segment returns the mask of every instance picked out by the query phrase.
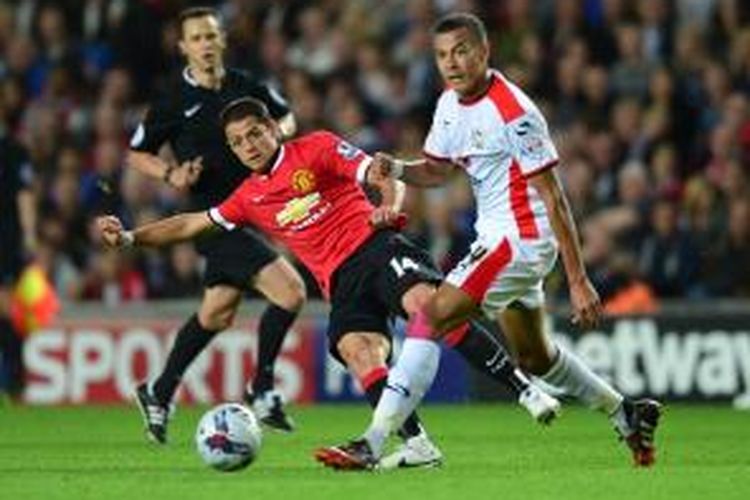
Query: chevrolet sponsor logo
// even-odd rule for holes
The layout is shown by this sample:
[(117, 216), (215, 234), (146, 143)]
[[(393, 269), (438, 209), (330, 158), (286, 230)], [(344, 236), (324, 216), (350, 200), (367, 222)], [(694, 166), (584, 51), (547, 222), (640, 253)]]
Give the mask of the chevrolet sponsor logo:
[(309, 216), (310, 212), (321, 200), (321, 196), (319, 192), (314, 192), (302, 197), (295, 198), (286, 203), (284, 209), (277, 213), (276, 218), (277, 224), (282, 227), (300, 222)]

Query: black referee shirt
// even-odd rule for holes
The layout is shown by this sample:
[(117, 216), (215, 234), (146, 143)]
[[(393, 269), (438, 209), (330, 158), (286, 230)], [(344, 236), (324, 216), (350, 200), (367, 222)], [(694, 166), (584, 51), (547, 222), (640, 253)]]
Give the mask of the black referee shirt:
[(30, 164), (25, 149), (13, 139), (0, 131), (0, 252), (9, 257), (17, 257), (22, 250), (22, 236), (18, 208), (18, 195), (23, 189), (32, 189), (33, 175), (33, 170)]
[(203, 171), (198, 181), (191, 189), (191, 210), (202, 210), (210, 208), (222, 201), (246, 178), (250, 171), (236, 159), (227, 145), (219, 121), (219, 115), (224, 106), (233, 100), (248, 96), (256, 98), (265, 103), (272, 117), (278, 119), (288, 114), (290, 110), (286, 102), (279, 94), (268, 87), (252, 79), (244, 72), (228, 68), (220, 90), (213, 90), (199, 86), (189, 73), (186, 67), (173, 90), (152, 104), (145, 118), (133, 135), (130, 146), (133, 150), (157, 154), (163, 144), (169, 143), (180, 163), (199, 156), (203, 157)]

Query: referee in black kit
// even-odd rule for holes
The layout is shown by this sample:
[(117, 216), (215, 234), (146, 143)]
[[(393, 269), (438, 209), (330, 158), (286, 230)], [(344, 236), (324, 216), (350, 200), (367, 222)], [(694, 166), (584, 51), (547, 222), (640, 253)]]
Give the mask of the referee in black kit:
[[(191, 210), (206, 210), (222, 201), (248, 176), (248, 170), (238, 162), (227, 148), (219, 122), (219, 114), (224, 105), (240, 97), (251, 96), (262, 100), (281, 125), (285, 136), (293, 135), (296, 127), (293, 116), (284, 100), (275, 92), (236, 69), (225, 68), (223, 58), (227, 40), (216, 10), (205, 7), (194, 7), (183, 11), (178, 19), (180, 32), (179, 48), (188, 62), (179, 78), (162, 98), (153, 102), (144, 120), (132, 136), (127, 165), (180, 190), (189, 190)], [(254, 234), (243, 230), (236, 231), (211, 235), (198, 242), (197, 249), (206, 259), (203, 300), (198, 311), (180, 329), (162, 372), (152, 383), (142, 383), (136, 390), (137, 401), (144, 418), (147, 436), (154, 442), (165, 444), (167, 425), (174, 394), (185, 370), (216, 334), (231, 325), (244, 291), (254, 287), (271, 302), (260, 319), (257, 373), (245, 397), (263, 423), (279, 430), (293, 431), (293, 423), (284, 412), (280, 396), (273, 388), (273, 368), (285, 335), (305, 301), (305, 284), (293, 266)], [(157, 153), (166, 142), (170, 145), (179, 164), (172, 164), (160, 158)]]
[(24, 148), (12, 138), (6, 127), (5, 108), (2, 96), (0, 94), (0, 371), (0, 382), (0, 394), (5, 393), (13, 400), (21, 399), (24, 386), (24, 374), (22, 354), (23, 339), (20, 332), (15, 331), (10, 318), (10, 302), (13, 289), (22, 270), (26, 259), (32, 257), (36, 250), (36, 201), (32, 189), (33, 171)]

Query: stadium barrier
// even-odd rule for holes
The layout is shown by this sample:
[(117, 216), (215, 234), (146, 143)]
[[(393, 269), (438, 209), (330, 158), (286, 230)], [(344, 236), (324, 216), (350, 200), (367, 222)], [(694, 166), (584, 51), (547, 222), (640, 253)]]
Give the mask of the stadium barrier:
[[(581, 334), (575, 332), (561, 314), (550, 314), (550, 326), (559, 340), (580, 354), (594, 370), (611, 380), (629, 396), (652, 395), (666, 400), (723, 401), (746, 405), (750, 398), (750, 308), (743, 305), (725, 310), (714, 307), (703, 311), (683, 306), (670, 308), (655, 316), (622, 318), (609, 321), (597, 330)], [(64, 315), (51, 326), (28, 337), (24, 351), (28, 382), (25, 397), (29, 404), (122, 403), (129, 399), (133, 387), (139, 380), (155, 375), (162, 366), (176, 330), (196, 306), (190, 302), (153, 303), (109, 309), (99, 306), (66, 306)], [(325, 335), (327, 306), (314, 302), (309, 305), (285, 342), (276, 372), (278, 387), (289, 400), (301, 403), (324, 401), (349, 401), (361, 398), (360, 388), (327, 353)], [(257, 318), (263, 304), (251, 304), (244, 307), (233, 328), (219, 335), (188, 371), (178, 397), (183, 402), (209, 403), (241, 399), (244, 383), (254, 371)], [(427, 399), (431, 401), (451, 402), (502, 398), (508, 396), (482, 377), (470, 373), (456, 353), (445, 351), (438, 378)]]

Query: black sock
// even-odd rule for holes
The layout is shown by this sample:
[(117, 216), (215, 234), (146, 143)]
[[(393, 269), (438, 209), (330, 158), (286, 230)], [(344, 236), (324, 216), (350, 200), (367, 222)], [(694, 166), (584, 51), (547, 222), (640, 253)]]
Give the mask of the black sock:
[[(377, 405), (387, 382), (387, 371), (384, 371), (383, 376), (372, 381), (365, 389), (365, 395), (371, 407), (375, 408)], [(422, 432), (422, 428), (420, 420), (416, 412), (412, 412), (407, 418), (404, 423), (398, 431), (398, 435), (403, 439), (407, 439), (418, 435)]]
[(23, 339), (15, 329), (9, 318), (5, 317), (0, 317), (0, 355), (2, 358), (2, 368), (7, 378), (7, 385), (6, 390), (9, 395), (15, 398), (21, 396), (25, 383), (25, 378), (22, 353), (23, 351)]
[(186, 369), (192, 362), (204, 349), (215, 336), (216, 332), (207, 330), (201, 326), (196, 313), (186, 322), (177, 334), (174, 344), (169, 353), (165, 367), (161, 374), (153, 384), (154, 394), (159, 401), (165, 405), (171, 402), (178, 385)]
[(272, 304), (267, 307), (262, 316), (259, 324), (258, 357), (257, 369), (252, 386), (255, 395), (272, 389), (274, 382), (274, 366), (287, 332), (295, 320), (298, 313), (290, 311)]
[(520, 371), (504, 347), (492, 332), (473, 319), (468, 324), (468, 329), (462, 339), (452, 347), (459, 352), (470, 365), (480, 372), (503, 384), (513, 391), (517, 397), (529, 386), (529, 381)]

